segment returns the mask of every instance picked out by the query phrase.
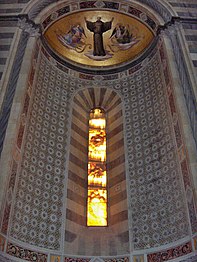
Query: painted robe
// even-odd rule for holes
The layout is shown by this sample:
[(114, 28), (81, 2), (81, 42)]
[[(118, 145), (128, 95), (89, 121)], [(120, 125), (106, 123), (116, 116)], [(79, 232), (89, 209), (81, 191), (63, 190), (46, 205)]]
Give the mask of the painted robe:
[(87, 27), (90, 31), (94, 33), (94, 46), (93, 55), (96, 56), (105, 56), (106, 54), (106, 53), (104, 49), (103, 40), (103, 36), (102, 34), (107, 31), (111, 29), (112, 21), (108, 22), (105, 22), (105, 23), (100, 20), (98, 20), (95, 22), (86, 21)]

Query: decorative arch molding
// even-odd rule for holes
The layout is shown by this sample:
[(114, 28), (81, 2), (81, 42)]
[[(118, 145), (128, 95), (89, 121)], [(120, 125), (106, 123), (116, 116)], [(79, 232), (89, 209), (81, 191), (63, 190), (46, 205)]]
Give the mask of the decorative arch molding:
[[(70, 137), (70, 141), (67, 187), (67, 203), (65, 227), (65, 252), (74, 255), (79, 255), (82, 253), (87, 256), (94, 254), (98, 256), (105, 255), (118, 255), (127, 254), (129, 249), (129, 240), (131, 241), (129, 236), (128, 217), (129, 212), (128, 207), (126, 177), (126, 158), (125, 153), (126, 143), (124, 137), (124, 106), (123, 99), (116, 90), (106, 87), (91, 87), (76, 91), (73, 98), (72, 107)], [(108, 227), (97, 227), (97, 231), (96, 236), (94, 227), (87, 227), (87, 194), (88, 184), (87, 179), (88, 167), (87, 163), (88, 151), (88, 131), (89, 127), (88, 123), (90, 110), (96, 107), (100, 107), (106, 112), (106, 129), (107, 151), (107, 156), (106, 160), (108, 200), (107, 199)]]
[[(28, 5), (23, 11), (20, 18), (21, 18), (24, 29), (25, 30), (35, 29), (38, 33), (40, 27), (40, 33), (45, 31), (50, 25), (55, 22), (62, 17), (66, 15), (81, 11), (88, 10), (97, 10), (95, 9), (108, 10), (118, 12), (129, 15), (136, 18), (150, 28), (154, 32), (156, 37), (149, 46), (144, 52), (144, 53), (134, 59), (129, 63), (124, 63), (118, 67), (116, 67), (116, 71), (124, 70), (126, 65), (128, 64), (128, 68), (134, 66), (138, 63), (144, 60), (147, 56), (152, 50), (157, 45), (158, 39), (157, 35), (159, 35), (161, 31), (166, 29), (170, 25), (175, 23), (176, 18), (176, 14), (169, 5), (158, 0), (158, 4), (152, 1), (141, 1), (146, 3), (142, 3), (131, 2), (133, 1), (126, 2), (110, 1), (112, 2), (94, 1), (85, 2), (83, 1), (75, 1), (74, 3), (71, 1), (59, 1), (54, 3), (50, 0), (46, 1), (42, 1), (36, 4), (31, 1)], [(68, 66), (72, 69), (76, 69), (75, 63), (69, 63), (56, 54), (53, 50), (51, 50), (44, 37), (41, 36), (43, 43), (53, 57), (58, 61), (64, 65)], [(92, 74), (108, 74), (112, 72), (112, 70), (99, 68), (95, 70), (91, 69), (87, 69), (77, 64), (77, 68), (83, 72), (92, 72)], [(115, 69), (112, 67), (113, 71)]]
[[(137, 5), (143, 4), (141, 5), (146, 8), (148, 7), (155, 11), (156, 16), (158, 13), (165, 23), (170, 21), (172, 16), (177, 16), (176, 12), (174, 11), (170, 5), (160, 0), (139, 0)], [(71, 1), (56, 1), (55, 4), (53, 0), (45, 0), (41, 1), (37, 0), (38, 1), (31, 0), (25, 8), (23, 9), (22, 14), (28, 14), (30, 20), (35, 20), (38, 15), (47, 7), (51, 4), (50, 9), (58, 5), (67, 4), (69, 4), (73, 2)], [(136, 6), (136, 2), (130, 1), (125, 2), (125, 4), (135, 4)], [(81, 1), (74, 1), (77, 2), (83, 2)], [(96, 1), (99, 2), (103, 2), (101, 1)], [(48, 7), (47, 10), (49, 10)]]

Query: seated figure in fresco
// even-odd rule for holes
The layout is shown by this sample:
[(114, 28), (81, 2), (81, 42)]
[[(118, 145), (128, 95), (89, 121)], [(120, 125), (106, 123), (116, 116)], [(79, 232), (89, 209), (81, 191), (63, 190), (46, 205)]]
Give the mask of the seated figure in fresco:
[(103, 33), (111, 29), (113, 18), (108, 22), (103, 22), (101, 19), (101, 17), (98, 17), (96, 21), (97, 22), (93, 22), (89, 21), (85, 18), (86, 23), (87, 27), (90, 31), (94, 33), (94, 44), (93, 55), (96, 56), (105, 56), (106, 54), (105, 49), (104, 51), (103, 38)]
[(129, 31), (129, 26), (125, 26), (120, 23), (118, 24), (117, 24), (113, 31), (111, 37), (109, 38), (111, 38), (115, 37), (117, 42), (121, 44), (126, 44), (131, 42), (132, 40), (132, 35)]
[(79, 22), (78, 24), (73, 25), (70, 29), (66, 34), (61, 31), (62, 30), (57, 29), (55, 32), (59, 41), (65, 46), (72, 49), (75, 49), (85, 45), (85, 44), (82, 38), (84, 34), (85, 38), (86, 36), (83, 27), (82, 27)]
[(85, 36), (85, 33), (83, 27), (79, 24), (72, 26), (68, 33), (63, 36), (65, 41), (67, 42), (67, 44), (74, 46), (79, 43), (80, 43), (83, 33)]

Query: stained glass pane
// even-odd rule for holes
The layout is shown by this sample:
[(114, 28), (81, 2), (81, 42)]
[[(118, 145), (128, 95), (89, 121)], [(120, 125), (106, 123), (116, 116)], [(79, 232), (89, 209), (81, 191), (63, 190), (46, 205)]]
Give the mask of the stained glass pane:
[(103, 110), (97, 108), (90, 111), (90, 115), (89, 126), (89, 140), (88, 163), (88, 192), (87, 215), (87, 226), (107, 226), (107, 191), (106, 186), (107, 182), (106, 165), (106, 123), (105, 114)]

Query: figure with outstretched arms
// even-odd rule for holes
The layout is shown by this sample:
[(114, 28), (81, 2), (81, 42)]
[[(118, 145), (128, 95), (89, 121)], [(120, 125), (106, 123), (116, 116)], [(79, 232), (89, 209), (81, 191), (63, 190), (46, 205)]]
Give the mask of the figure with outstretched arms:
[(101, 17), (98, 17), (96, 21), (97, 22), (93, 22), (89, 21), (85, 18), (85, 20), (88, 30), (89, 30), (94, 33), (93, 41), (94, 43), (93, 55), (96, 56), (105, 56), (106, 54), (105, 49), (104, 51), (103, 38), (103, 33), (111, 29), (114, 18), (110, 19), (112, 20), (108, 22), (103, 22), (101, 19)]

